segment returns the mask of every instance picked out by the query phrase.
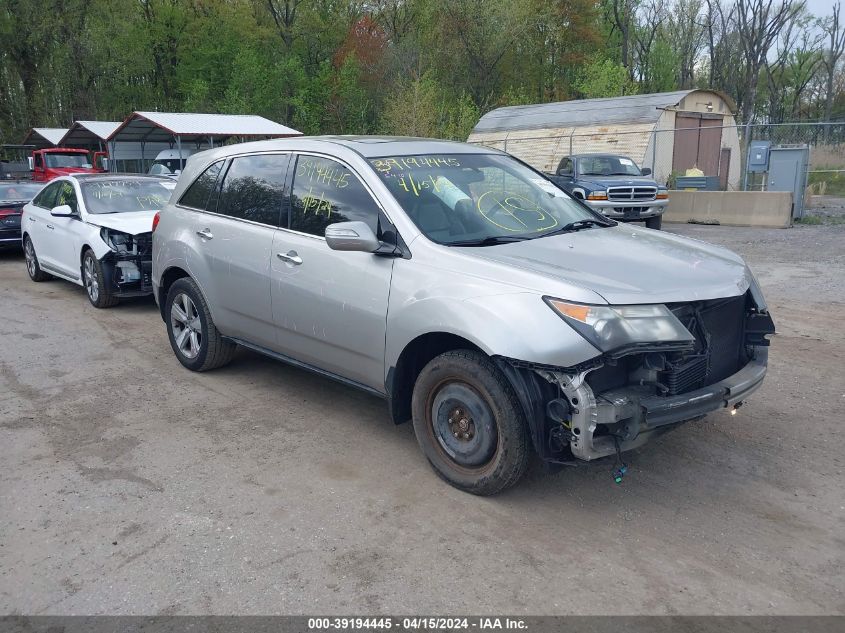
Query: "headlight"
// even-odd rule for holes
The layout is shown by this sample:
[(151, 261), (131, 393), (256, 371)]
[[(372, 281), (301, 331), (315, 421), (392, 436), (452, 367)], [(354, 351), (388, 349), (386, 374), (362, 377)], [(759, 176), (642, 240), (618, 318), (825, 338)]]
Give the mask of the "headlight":
[(570, 303), (545, 296), (546, 303), (554, 310), (571, 326), (602, 352), (608, 352), (619, 348), (642, 344), (667, 344), (671, 346), (684, 346), (694, 343), (694, 338), (667, 307), (663, 305), (598, 306)]
[(606, 200), (608, 199), (606, 191), (595, 191), (588, 194), (587, 197), (588, 200)]
[(104, 242), (109, 245), (111, 249), (120, 252), (125, 252), (132, 249), (132, 236), (123, 232), (115, 231), (106, 228), (102, 228), (100, 234)]
[(660, 200), (663, 199), (669, 199), (668, 190), (664, 188), (659, 188), (656, 193), (656, 199)]

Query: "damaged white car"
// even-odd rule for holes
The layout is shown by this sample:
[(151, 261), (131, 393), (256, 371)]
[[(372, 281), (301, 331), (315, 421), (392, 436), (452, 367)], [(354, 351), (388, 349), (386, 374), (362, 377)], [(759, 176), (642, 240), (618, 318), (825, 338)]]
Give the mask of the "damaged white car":
[(28, 274), (33, 281), (40, 282), (55, 277), (66, 279), (84, 287), (91, 303), (99, 309), (115, 305), (121, 297), (143, 296), (151, 293), (151, 236), (155, 214), (165, 206), (176, 183), (164, 177), (105, 174), (81, 174), (56, 179), (49, 184), (24, 208), (21, 221), (22, 240)]

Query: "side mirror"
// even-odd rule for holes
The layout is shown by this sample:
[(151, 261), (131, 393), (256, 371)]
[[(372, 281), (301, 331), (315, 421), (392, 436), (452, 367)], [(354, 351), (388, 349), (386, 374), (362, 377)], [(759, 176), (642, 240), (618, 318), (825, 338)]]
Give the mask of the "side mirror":
[(35, 170), (34, 169), (34, 159), (32, 156), (28, 156), (30, 157), (27, 157), (28, 169), (31, 171)]
[(75, 215), (72, 209), (69, 205), (61, 205), (53, 208), (50, 212), (52, 216), (61, 217), (69, 217)]
[(571, 171), (569, 171), (565, 169), (561, 169), (558, 171), (558, 175), (561, 176), (567, 176), (565, 177), (571, 176)]
[(325, 230), (325, 238), (328, 245), (331, 249), (339, 251), (354, 251), (371, 253), (377, 250), (381, 245), (379, 241), (369, 225), (361, 221), (349, 221), (328, 225)]
[(652, 174), (652, 169), (647, 167), (645, 167), (641, 169), (641, 175), (644, 176), (648, 176)]

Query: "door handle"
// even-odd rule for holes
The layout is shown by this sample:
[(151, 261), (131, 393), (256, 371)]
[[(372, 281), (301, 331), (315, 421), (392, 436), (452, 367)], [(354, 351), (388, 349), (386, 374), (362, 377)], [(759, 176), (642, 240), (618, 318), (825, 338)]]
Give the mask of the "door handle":
[(36, 221), (34, 217), (28, 216), (27, 218), (29, 222), (34, 222)]
[(46, 228), (52, 230), (54, 229), (54, 226), (50, 224), (46, 224)]
[(200, 231), (197, 231), (196, 234), (201, 237), (205, 239), (209, 240), (213, 239), (213, 235), (210, 231), (210, 230), (206, 228)]
[(301, 265), (303, 262), (302, 258), (298, 256), (297, 252), (292, 250), (287, 253), (277, 253), (277, 257), (282, 260), (289, 263), (296, 265)]

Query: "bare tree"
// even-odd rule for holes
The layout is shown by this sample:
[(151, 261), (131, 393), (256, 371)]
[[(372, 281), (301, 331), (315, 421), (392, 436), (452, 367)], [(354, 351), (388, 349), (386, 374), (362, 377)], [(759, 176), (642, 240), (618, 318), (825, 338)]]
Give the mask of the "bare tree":
[(295, 22), (298, 9), (304, 0), (267, 0), (267, 7), (270, 14), (288, 51), (290, 51), (294, 39), (293, 26)]
[(804, 1), (782, 0), (777, 4), (772, 0), (737, 0), (736, 23), (745, 60), (744, 89), (741, 111), (741, 119), (750, 127), (757, 99), (759, 76), (771, 47), (785, 26), (791, 22), (804, 8)]
[(828, 48), (824, 50), (822, 64), (826, 74), (826, 79), (824, 101), (824, 121), (830, 121), (834, 99), (834, 83), (836, 68), (845, 50), (845, 27), (841, 20), (841, 2), (837, 2), (833, 7), (833, 15), (818, 22), (828, 41)]
[(631, 51), (635, 28), (636, 16), (639, 0), (610, 0), (609, 7), (609, 13), (612, 21), (613, 29), (619, 31), (621, 49), (620, 53), (622, 65), (629, 71), (629, 75), (633, 80), (634, 74), (634, 70)]
[(701, 0), (677, 0), (668, 18), (667, 35), (678, 58), (679, 63), (678, 74), (678, 87), (683, 88), (689, 88), (693, 86), (695, 66), (705, 40), (705, 29), (702, 25), (701, 20), (702, 4)]

